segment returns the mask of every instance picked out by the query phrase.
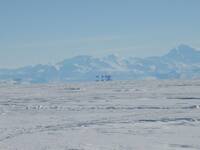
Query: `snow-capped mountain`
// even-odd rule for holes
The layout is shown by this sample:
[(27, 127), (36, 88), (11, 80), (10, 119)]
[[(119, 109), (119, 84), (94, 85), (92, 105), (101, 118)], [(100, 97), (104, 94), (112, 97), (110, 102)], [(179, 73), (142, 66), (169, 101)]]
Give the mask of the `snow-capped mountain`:
[(186, 45), (181, 45), (169, 51), (166, 55), (153, 57), (141, 58), (131, 57), (127, 58), (123, 58), (116, 55), (110, 55), (103, 58), (97, 58), (90, 56), (78, 56), (68, 59), (62, 61), (54, 65), (43, 65), (29, 66), (17, 69), (9, 70), (11, 69), (0, 69), (0, 80), (13, 80), (17, 82), (30, 82), (39, 83), (46, 82), (69, 81), (84, 81), (95, 80), (96, 75), (104, 74), (108, 74), (112, 76), (113, 80), (119, 80), (142, 79), (150, 78), (161, 79), (187, 79), (200, 78), (200, 51), (194, 49)]

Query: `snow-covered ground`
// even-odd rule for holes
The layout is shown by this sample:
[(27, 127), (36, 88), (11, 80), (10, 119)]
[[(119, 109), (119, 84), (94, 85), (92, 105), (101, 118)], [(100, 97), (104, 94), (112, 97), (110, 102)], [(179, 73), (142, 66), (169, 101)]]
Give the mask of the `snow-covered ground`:
[(137, 81), (94, 83), (51, 84), (16, 85), (9, 84), (0, 84), (0, 150), (183, 150), (200, 150), (200, 81), (193, 80), (191, 81)]

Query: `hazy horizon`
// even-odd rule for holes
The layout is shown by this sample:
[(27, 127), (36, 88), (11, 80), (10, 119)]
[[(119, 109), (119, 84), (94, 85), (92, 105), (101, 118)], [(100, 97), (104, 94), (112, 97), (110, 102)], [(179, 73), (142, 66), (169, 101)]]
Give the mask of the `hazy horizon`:
[(81, 55), (90, 55), (99, 57), (111, 54), (118, 54), (121, 56), (130, 56), (140, 57), (157, 56), (165, 54), (171, 49), (181, 44), (186, 44), (197, 49), (200, 49), (199, 37), (199, 27), (200, 23), (199, 18), (200, 12), (199, 8), (200, 1), (196, 0), (154, 0), (150, 1), (142, 0), (132, 0), (120, 1), (108, 0), (96, 1), (88, 0), (84, 1), (46, 0), (41, 1), (37, 0), (33, 1), (21, 0), (13, 0), (9, 1), (0, 1), (0, 18), (1, 22), (0, 35), (0, 68), (14, 68), (29, 65), (55, 63), (74, 56)]
[(113, 56), (126, 59), (131, 58), (138, 58), (147, 59), (151, 57), (161, 57), (167, 55), (171, 51), (175, 49), (180, 48), (181, 46), (185, 47), (185, 46), (192, 49), (193, 50), (200, 51), (200, 50), (195, 48), (196, 47), (191, 47), (190, 45), (182, 44), (179, 45), (170, 49), (162, 54), (158, 55), (152, 55), (140, 57), (141, 56), (135, 56), (134, 54), (132, 55), (130, 54), (126, 56), (121, 55), (118, 53), (112, 53), (98, 56), (96, 55), (84, 54), (80, 54), (72, 56), (66, 57), (60, 60), (58, 60), (55, 62), (50, 62), (38, 63), (40, 62), (33, 64), (26, 64), (19, 66), (9, 67), (5, 68), (7, 67), (0, 68), (1, 69), (17, 69), (29, 66), (42, 65), (51, 65), (53, 66), (57, 64), (61, 63), (66, 60), (73, 59), (77, 57), (86, 57), (88, 56), (99, 59), (107, 58), (108, 57)]

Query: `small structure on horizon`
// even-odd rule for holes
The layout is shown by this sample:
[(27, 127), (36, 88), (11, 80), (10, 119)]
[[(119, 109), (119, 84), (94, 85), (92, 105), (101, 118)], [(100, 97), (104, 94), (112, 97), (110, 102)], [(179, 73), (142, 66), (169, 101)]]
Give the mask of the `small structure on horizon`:
[(97, 82), (102, 81), (102, 82), (105, 81), (112, 81), (112, 76), (107, 74), (103, 74), (99, 75), (96, 75), (96, 80)]

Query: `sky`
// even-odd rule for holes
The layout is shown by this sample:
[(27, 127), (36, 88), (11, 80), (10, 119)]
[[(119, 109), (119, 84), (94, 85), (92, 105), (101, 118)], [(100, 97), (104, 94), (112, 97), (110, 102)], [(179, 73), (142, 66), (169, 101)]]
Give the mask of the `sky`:
[(117, 54), (126, 57), (130, 56), (137, 57), (159, 56), (165, 54), (171, 49), (181, 44), (187, 44), (196, 48), (200, 48), (200, 8), (200, 0), (0, 0), (0, 68), (13, 68), (37, 64), (52, 64), (77, 55), (90, 55), (100, 57), (111, 54)]

